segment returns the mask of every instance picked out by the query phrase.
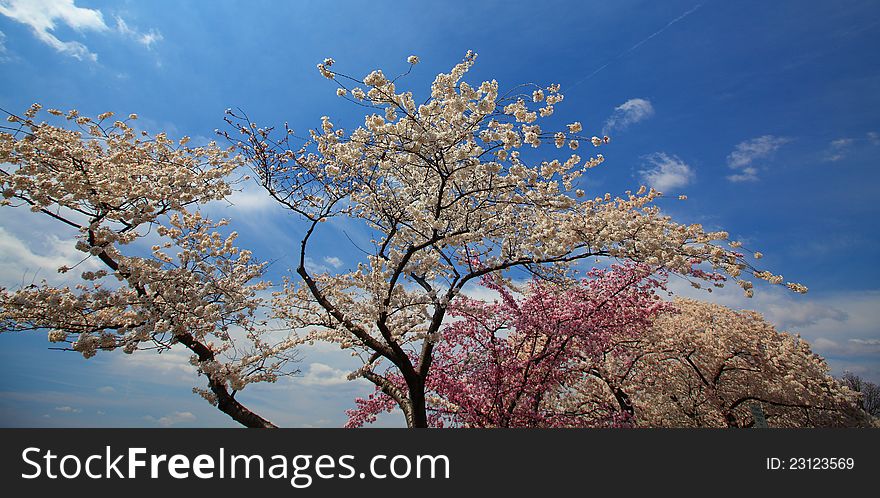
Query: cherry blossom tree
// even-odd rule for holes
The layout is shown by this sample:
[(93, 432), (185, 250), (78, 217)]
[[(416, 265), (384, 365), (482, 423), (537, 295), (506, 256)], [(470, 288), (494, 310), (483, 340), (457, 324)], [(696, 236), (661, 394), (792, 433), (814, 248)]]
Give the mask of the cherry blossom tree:
[(859, 404), (864, 411), (876, 419), (880, 418), (880, 386), (871, 382), (868, 382), (852, 372), (846, 371), (840, 380), (842, 383), (852, 390), (858, 393), (860, 397)]
[[(798, 336), (778, 331), (757, 312), (739, 311), (716, 304), (678, 298), (670, 309), (658, 315), (651, 327), (638, 337), (623, 338), (616, 344), (624, 354), (603, 357), (602, 361), (587, 364), (630, 395), (637, 425), (664, 427), (748, 427), (754, 423), (752, 407), (761, 407), (770, 427), (807, 427), (863, 425), (865, 421), (858, 408), (858, 395), (829, 375), (829, 368), (824, 359), (812, 352), (809, 343)], [(597, 386), (585, 384), (583, 390), (593, 392)]]
[[(606, 356), (625, 353), (615, 344), (624, 338), (635, 339), (651, 326), (654, 317), (669, 306), (654, 292), (664, 286), (663, 276), (651, 276), (651, 269), (645, 265), (614, 266), (609, 270), (593, 269), (583, 281), (563, 284), (535, 279), (524, 289), (519, 300), (509, 288), (490, 275), (483, 276), (483, 285), (498, 292), (501, 300), (490, 303), (462, 296), (450, 305), (451, 316), (461, 318), (445, 327), (434, 354), (433, 372), (428, 381), (429, 419), (433, 427), (584, 427), (627, 426), (633, 423), (633, 406), (627, 393), (601, 376), (598, 371), (582, 366), (602, 361)], [(369, 398), (356, 400), (357, 409), (349, 411), (349, 427), (374, 421), (377, 413), (394, 408), (392, 400), (379, 391)], [(581, 388), (585, 375), (597, 380), (605, 389), (587, 397)]]
[[(347, 132), (324, 116), (320, 126), (301, 139), (285, 124), (282, 129), (260, 126), (241, 111), (228, 110), (229, 139), (237, 143), (266, 192), (306, 223), (296, 252), (296, 274), (276, 298), (276, 313), (292, 327), (309, 329), (308, 339), (334, 342), (361, 359), (364, 365), (351, 376), (369, 379), (403, 411), (408, 427), (428, 427), (426, 391), (443, 323), (452, 302), (468, 283), (521, 268), (546, 278), (563, 278), (576, 263), (600, 256), (634, 261), (719, 285), (719, 271), (731, 276), (751, 295), (750, 275), (781, 285), (783, 277), (754, 267), (733, 247), (725, 246), (726, 232), (706, 232), (701, 226), (675, 223), (653, 203), (663, 194), (643, 188), (618, 197), (608, 194), (593, 196), (578, 188), (578, 178), (604, 161), (602, 154), (580, 156), (584, 147), (604, 147), (610, 139), (585, 135), (579, 121), (554, 128), (546, 124), (564, 98), (559, 85), (520, 85), (503, 92), (495, 79), (472, 85), (463, 79), (476, 62), (476, 54), (469, 52), (462, 62), (435, 78), (428, 96), (418, 104), (414, 92), (397, 89), (402, 77), (389, 78), (379, 69), (360, 79), (337, 72), (332, 58), (317, 65), (322, 75), (337, 85), (336, 95), (368, 110), (363, 125)], [(336, 217), (361, 224), (374, 236), (363, 262), (342, 274), (317, 274), (307, 267), (313, 235)], [(568, 151), (560, 158), (538, 158), (531, 149), (545, 144)], [(792, 291), (805, 292), (803, 285), (788, 283)], [(407, 74), (420, 60), (411, 55)]]
[(0, 288), (0, 330), (6, 332), (48, 328), (49, 340), (60, 348), (80, 352), (86, 359), (101, 351), (121, 350), (129, 355), (141, 350), (162, 351), (178, 347), (191, 351), (191, 361), (207, 379), (207, 389), (193, 389), (239, 423), (249, 427), (273, 427), (271, 423), (241, 404), (235, 394), (250, 383), (275, 380), (293, 357), (294, 336), (273, 341), (258, 318), (263, 301), (257, 294), (269, 285), (261, 279), (265, 265), (254, 260), (250, 252), (235, 246), (236, 233), (221, 235), (219, 229), (226, 221), (212, 222), (191, 207), (229, 195), (231, 186), (225, 179), (241, 164), (237, 158), (212, 143), (202, 147), (187, 147), (188, 137), (174, 142), (164, 134), (137, 133), (130, 123), (137, 115), (114, 121), (110, 112), (93, 119), (73, 112), (48, 111), (60, 125), (36, 121), (41, 106), (33, 105), (23, 116), (11, 115), (0, 136), (0, 188), (4, 210), (30, 209), (69, 229), (83, 260), (75, 266), (57, 268), (67, 274), (87, 261), (98, 262), (98, 271), (81, 271), (76, 285), (50, 285), (46, 281), (15, 290)]
[[(771, 427), (827, 427), (866, 426), (869, 422), (860, 409), (858, 393), (828, 375), (828, 366), (801, 338), (777, 331), (758, 314), (692, 300), (661, 301), (655, 292), (665, 287), (662, 278), (646, 277), (651, 270), (641, 265), (591, 271), (592, 279), (566, 287), (534, 280), (519, 300), (506, 288), (484, 276), (484, 284), (498, 291), (502, 300), (492, 304), (460, 296), (449, 309), (452, 315), (463, 318), (447, 326), (435, 351), (434, 370), (427, 384), (431, 426), (490, 427), (748, 427), (754, 425), (752, 407), (761, 409)], [(379, 413), (394, 409), (393, 400), (379, 390), (368, 398), (356, 400), (357, 408), (349, 411), (349, 426), (356, 427), (374, 421)], [(400, 375), (390, 376), (397, 385), (404, 385)]]

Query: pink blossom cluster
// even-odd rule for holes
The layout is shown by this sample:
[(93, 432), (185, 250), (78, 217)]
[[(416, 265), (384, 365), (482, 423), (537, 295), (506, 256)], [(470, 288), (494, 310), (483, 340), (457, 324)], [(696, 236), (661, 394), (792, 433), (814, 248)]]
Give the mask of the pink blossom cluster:
[[(587, 427), (628, 425), (632, 423), (631, 407), (608, 401), (614, 399), (611, 385), (607, 396), (571, 406), (565, 401), (569, 391), (579, 383), (584, 373), (580, 367), (586, 361), (597, 361), (605, 356), (625, 353), (614, 343), (624, 338), (635, 338), (651, 324), (651, 319), (669, 306), (655, 292), (663, 286), (664, 276), (651, 276), (651, 268), (641, 264), (613, 265), (609, 270), (593, 269), (583, 281), (563, 283), (535, 280), (528, 284), (519, 298), (509, 286), (491, 275), (483, 276), (482, 285), (500, 294), (500, 301), (489, 303), (465, 297), (458, 298), (449, 310), (458, 319), (445, 328), (434, 352), (433, 369), (427, 385), (432, 426), (497, 427)], [(390, 397), (378, 392), (365, 399), (357, 399), (357, 409), (349, 411), (349, 426), (358, 426), (374, 420), (377, 413), (394, 408)], [(403, 388), (401, 378), (395, 382)]]

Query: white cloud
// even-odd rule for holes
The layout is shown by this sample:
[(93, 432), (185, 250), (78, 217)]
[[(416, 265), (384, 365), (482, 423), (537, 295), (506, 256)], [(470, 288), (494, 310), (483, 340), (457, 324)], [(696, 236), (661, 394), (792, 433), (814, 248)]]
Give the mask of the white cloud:
[(157, 418), (150, 416), (145, 416), (144, 419), (155, 423), (163, 427), (171, 427), (171, 426), (183, 423), (194, 422), (197, 418), (194, 414), (188, 411), (180, 412), (176, 411), (168, 415)]
[(826, 155), (826, 160), (828, 161), (835, 162), (844, 159), (848, 154), (850, 149), (855, 142), (855, 140), (851, 138), (840, 138), (830, 142), (828, 151)]
[(5, 43), (6, 39), (6, 35), (0, 30), (0, 63), (6, 62), (10, 60), (8, 53)]
[(332, 270), (341, 268), (344, 264), (343, 260), (335, 256), (327, 256), (322, 259), (323, 263), (318, 263), (312, 258), (307, 256), (305, 259), (305, 266), (308, 271), (315, 274), (328, 273), (333, 273)]
[(784, 328), (799, 328), (814, 325), (823, 321), (843, 323), (851, 318), (847, 312), (835, 306), (814, 301), (802, 301), (793, 298), (777, 302), (768, 302), (763, 307), (765, 314), (770, 320)]
[(75, 249), (75, 243), (73, 239), (64, 240), (51, 233), (35, 231), (30, 239), (24, 240), (7, 230), (5, 226), (0, 226), (0, 286), (15, 287), (32, 283), (31, 280), (38, 282), (42, 279), (55, 283), (67, 281), (78, 276), (81, 271), (95, 269), (100, 265), (95, 258), (90, 258), (67, 274), (59, 274), (55, 271), (62, 266), (73, 267), (85, 258), (85, 254)]
[(118, 16), (115, 17), (116, 23), (116, 30), (121, 34), (129, 36), (133, 36), (136, 32), (135, 30), (129, 27), (125, 20)]
[(755, 291), (753, 298), (747, 298), (739, 287), (729, 282), (724, 288), (715, 288), (712, 293), (692, 288), (684, 279), (673, 279), (669, 286), (673, 294), (713, 302), (737, 309), (751, 309), (760, 312), (780, 329), (797, 332), (820, 323), (846, 323), (854, 320), (856, 314), (852, 307), (853, 297), (840, 296), (821, 298), (813, 298), (809, 293), (805, 295), (796, 294), (780, 287), (763, 285)]
[(64, 413), (81, 413), (83, 409), (76, 408), (70, 407), (72, 406), (68, 406), (64, 405), (66, 406), (61, 406), (55, 407), (55, 411), (61, 412)]
[(330, 271), (330, 267), (326, 265), (315, 262), (312, 258), (307, 256), (304, 261), (304, 265), (308, 272), (314, 274), (318, 274), (327, 273)]
[(607, 120), (603, 128), (603, 134), (608, 135), (614, 130), (622, 130), (633, 124), (652, 117), (655, 113), (654, 108), (649, 100), (638, 98), (633, 98), (616, 107), (613, 113)]
[(733, 152), (728, 157), (728, 165), (732, 168), (741, 168), (752, 164), (754, 160), (768, 156), (782, 145), (790, 141), (790, 139), (769, 135), (765, 135), (753, 139), (744, 141), (738, 144)]
[(839, 344), (832, 340), (823, 337), (817, 338), (819, 339), (814, 340), (812, 344), (814, 348), (821, 350), (829, 350), (839, 348)]
[[(231, 195), (220, 201), (215, 202), (209, 205), (212, 208), (228, 207), (231, 204), (232, 209), (248, 214), (267, 211), (280, 212), (282, 209), (282, 205), (276, 201), (261, 187), (251, 180), (240, 184), (240, 188), (234, 188)], [(225, 179), (233, 185), (239, 182), (238, 178), (228, 177)], [(226, 211), (225, 215), (229, 215)]]
[(872, 145), (880, 145), (880, 133), (872, 131), (867, 133), (867, 137), (869, 141)]
[(137, 41), (146, 47), (150, 48), (156, 43), (163, 40), (164, 38), (161, 33), (155, 30), (151, 29), (148, 33), (144, 33), (137, 37)]
[(300, 379), (301, 384), (316, 386), (329, 386), (349, 383), (346, 372), (323, 363), (314, 362), (309, 364), (308, 372)]
[(105, 394), (110, 394), (116, 392), (115, 388), (111, 386), (103, 386), (99, 388), (96, 390), (100, 393)]
[(161, 33), (154, 29), (150, 29), (149, 32), (145, 33), (131, 27), (120, 17), (116, 15), (116, 31), (125, 36), (134, 40), (148, 48), (152, 48), (153, 45), (164, 39)]
[(783, 145), (791, 141), (789, 138), (770, 135), (765, 135), (759, 137), (744, 141), (736, 145), (734, 151), (729, 154), (727, 158), (727, 164), (732, 169), (740, 171), (726, 177), (731, 182), (756, 181), (758, 170), (754, 163), (756, 160), (766, 158)]
[(339, 258), (334, 256), (324, 257), (323, 261), (328, 264), (338, 269), (339, 268), (343, 265), (343, 261)]
[(880, 339), (850, 339), (849, 342), (861, 345), (872, 346), (880, 346)]
[(663, 152), (658, 152), (645, 157), (651, 167), (640, 171), (640, 175), (645, 183), (659, 191), (664, 192), (674, 189), (684, 187), (693, 181), (695, 176), (693, 169), (686, 163), (676, 156), (667, 154)]
[(726, 177), (729, 181), (737, 183), (737, 182), (758, 181), (757, 169), (753, 167), (747, 167), (742, 169), (740, 173), (736, 174), (729, 175)]
[[(469, 298), (486, 302), (493, 302), (498, 300), (502, 297), (499, 292), (495, 290), (471, 281), (463, 288), (460, 294)], [(514, 285), (518, 285), (525, 284), (527, 281), (515, 282)]]
[[(96, 358), (97, 363), (85, 369), (90, 370), (96, 369), (120, 382), (116, 396), (99, 395), (93, 396), (85, 378), (91, 379), (93, 372), (84, 377), (75, 369), (71, 370), (70, 379), (78, 379), (75, 383), (64, 387), (64, 391), (52, 390), (41, 390), (37, 387), (18, 386), (23, 390), (15, 391), (0, 391), (0, 411), (5, 416), (3, 425), (11, 427), (54, 427), (118, 426), (131, 427), (156, 425), (160, 419), (158, 415), (187, 411), (205, 415), (205, 425), (220, 425), (226, 422), (224, 416), (217, 417), (218, 412), (199, 397), (192, 394), (188, 384), (177, 384), (171, 389), (153, 384), (150, 374), (120, 375), (104, 370), (106, 363)], [(48, 413), (55, 414), (51, 422), (33, 420), (32, 414)], [(101, 415), (107, 417), (101, 420), (76, 414)], [(145, 418), (142, 414), (154, 413), (157, 417)], [(47, 379), (47, 385), (55, 382)]]
[[(0, 14), (30, 27), (37, 38), (59, 52), (81, 60), (97, 61), (98, 56), (82, 43), (77, 41), (62, 41), (52, 33), (62, 23), (82, 34), (88, 31), (97, 32), (108, 32), (112, 29), (106, 24), (103, 14), (100, 10), (75, 6), (75, 0), (0, 0)], [(161, 33), (152, 29), (144, 33), (130, 27), (121, 18), (116, 17), (117, 24), (115, 29), (117, 33), (135, 40), (148, 48), (162, 39)]]
[(97, 55), (89, 51), (87, 47), (81, 43), (73, 41), (62, 41), (51, 33), (56, 27), (58, 21), (79, 32), (90, 31), (105, 31), (110, 28), (104, 22), (102, 13), (98, 10), (78, 7), (74, 4), (74, 0), (0, 0), (0, 14), (31, 27), (37, 38), (59, 51), (81, 60), (87, 59), (93, 61), (97, 61)]
[(173, 348), (159, 353), (149, 350), (137, 351), (132, 354), (119, 354), (110, 356), (108, 367), (117, 376), (130, 376), (135, 378), (139, 376), (149, 377), (151, 382), (155, 384), (178, 386), (182, 384), (200, 385), (204, 382), (199, 377), (196, 367), (189, 362), (192, 353), (188, 350), (183, 348)]

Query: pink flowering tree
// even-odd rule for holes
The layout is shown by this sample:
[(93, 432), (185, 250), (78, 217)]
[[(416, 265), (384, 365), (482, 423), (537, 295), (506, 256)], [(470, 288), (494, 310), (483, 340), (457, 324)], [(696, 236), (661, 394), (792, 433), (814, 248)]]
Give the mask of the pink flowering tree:
[[(495, 79), (471, 84), (464, 79), (477, 60), (471, 52), (449, 72), (438, 74), (425, 97), (399, 87), (403, 75), (391, 78), (378, 69), (360, 79), (338, 72), (332, 58), (317, 65), (322, 75), (335, 84), (337, 96), (368, 110), (362, 124), (348, 131), (333, 124), (329, 115), (302, 140), (289, 128), (277, 129), (252, 122), (244, 113), (229, 111), (227, 138), (237, 143), (266, 192), (304, 222), (300, 243), (295, 251), (296, 273), (275, 300), (277, 316), (294, 328), (308, 331), (308, 340), (336, 342), (364, 363), (352, 376), (371, 380), (404, 414), (408, 427), (428, 427), (427, 394), (437, 347), (442, 343), (441, 327), (453, 301), (468, 283), (520, 267), (546, 278), (565, 278), (573, 264), (592, 258), (615, 257), (718, 284), (718, 272), (724, 272), (751, 294), (750, 275), (781, 285), (783, 277), (755, 267), (726, 242), (727, 234), (674, 222), (653, 203), (663, 194), (643, 188), (621, 196), (589, 195), (577, 186), (578, 179), (605, 160), (601, 154), (590, 155), (582, 148), (606, 146), (609, 138), (585, 135), (581, 123), (552, 123), (553, 110), (564, 101), (559, 85), (519, 85), (505, 91)], [(362, 262), (339, 274), (315, 273), (305, 264), (313, 255), (313, 234), (326, 229), (333, 218), (360, 225), (371, 234), (372, 246), (360, 248), (367, 254)], [(546, 154), (541, 159), (521, 151), (546, 145), (562, 155)], [(791, 290), (805, 292), (805, 287), (789, 282)], [(410, 56), (408, 73), (420, 60)]]
[[(641, 264), (590, 271), (591, 279), (569, 286), (534, 280), (519, 299), (498, 281), (486, 277), (483, 284), (499, 293), (502, 300), (492, 303), (461, 297), (449, 308), (452, 315), (461, 318), (444, 328), (435, 353), (433, 371), (428, 383), (429, 421), (435, 427), (753, 427), (753, 409), (760, 408), (770, 427), (845, 427), (870, 425), (869, 417), (860, 409), (858, 393), (828, 375), (828, 366), (800, 337), (778, 332), (758, 314), (692, 300), (660, 301), (655, 291), (663, 288), (663, 279), (647, 276), (650, 270)], [(397, 405), (379, 390), (365, 399), (356, 399), (356, 408), (348, 411), (350, 428), (375, 421), (377, 415)], [(392, 373), (387, 375), (402, 387), (404, 379)]]
[[(653, 276), (646, 265), (614, 265), (608, 270), (593, 269), (584, 280), (565, 284), (536, 280), (527, 285), (520, 300), (499, 280), (488, 275), (483, 277), (483, 285), (499, 294), (501, 300), (490, 303), (465, 297), (455, 299), (449, 313), (458, 319), (442, 330), (442, 338), (435, 350), (432, 376), (428, 380), (429, 418), (432, 426), (487, 427), (586, 427), (625, 426), (633, 424), (633, 406), (628, 394), (610, 379), (583, 365), (628, 353), (616, 345), (621, 340), (638, 338), (651, 324), (653, 318), (668, 306), (654, 291), (664, 287), (664, 278)], [(392, 409), (395, 403), (379, 391), (368, 398), (356, 400), (357, 408), (349, 411), (351, 428), (372, 421), (379, 412)], [(586, 377), (599, 382), (605, 389), (589, 397), (577, 392)]]
[(101, 352), (120, 350), (128, 355), (183, 347), (191, 353), (191, 362), (207, 380), (207, 387), (193, 389), (234, 420), (248, 427), (273, 427), (272, 423), (247, 408), (235, 395), (252, 382), (272, 381), (289, 371), (285, 366), (293, 357), (294, 338), (272, 339), (259, 319), (259, 311), (265, 304), (258, 294), (269, 285), (261, 279), (265, 267), (235, 245), (236, 234), (222, 235), (219, 229), (226, 221), (213, 222), (192, 208), (224, 197), (232, 192), (226, 178), (242, 163), (214, 143), (201, 147), (187, 147), (187, 137), (174, 142), (164, 134), (150, 135), (136, 131), (130, 124), (136, 116), (114, 121), (110, 112), (93, 119), (71, 112), (48, 111), (60, 125), (36, 120), (41, 108), (36, 104), (21, 116), (8, 115), (9, 124), (0, 130), (0, 205), (7, 216), (25, 208), (57, 223), (60, 235), (66, 230), (82, 259), (77, 265), (57, 268), (57, 272), (71, 274), (67, 285), (33, 284), (17, 289), (0, 288), (0, 332), (48, 329), (49, 340), (59, 349), (77, 351), (87, 359)]

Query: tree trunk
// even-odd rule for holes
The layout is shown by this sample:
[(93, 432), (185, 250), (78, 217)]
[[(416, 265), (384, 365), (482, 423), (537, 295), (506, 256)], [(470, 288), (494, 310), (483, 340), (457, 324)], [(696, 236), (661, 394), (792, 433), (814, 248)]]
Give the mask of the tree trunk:
[(425, 393), (425, 384), (423, 379), (419, 378), (417, 379), (407, 379), (407, 383), (409, 392), (409, 401), (411, 405), (411, 409), (409, 417), (407, 417), (407, 424), (409, 428), (428, 428)]

